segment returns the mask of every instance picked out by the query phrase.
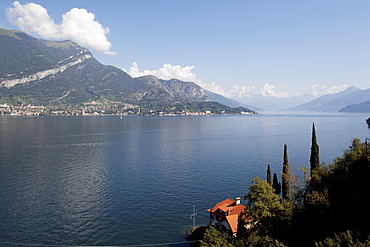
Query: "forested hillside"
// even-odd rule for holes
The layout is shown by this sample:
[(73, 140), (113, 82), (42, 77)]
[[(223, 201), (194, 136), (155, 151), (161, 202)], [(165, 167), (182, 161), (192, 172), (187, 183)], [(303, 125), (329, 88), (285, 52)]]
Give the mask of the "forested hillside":
[(341, 110), (340, 108), (340, 112), (370, 112), (370, 100), (357, 104), (352, 104), (342, 108)]
[[(81, 106), (94, 103), (109, 105), (109, 109), (101, 108), (92, 110), (100, 113), (109, 111), (115, 114), (121, 114), (131, 112), (141, 113), (142, 109), (151, 113), (157, 110), (156, 106), (161, 105), (160, 112), (179, 113), (171, 110), (172, 106), (178, 101), (184, 104), (199, 103), (195, 107), (204, 106), (201, 110), (206, 112), (208, 108), (215, 108), (215, 104), (211, 102), (203, 88), (193, 82), (186, 82), (175, 79), (162, 80), (152, 76), (144, 76), (137, 78), (132, 77), (121, 69), (112, 66), (104, 65), (95, 59), (90, 51), (70, 41), (51, 41), (39, 39), (20, 31), (0, 29), (0, 104), (4, 106), (3, 112), (14, 114), (29, 113), (23, 106), (34, 106), (45, 108), (40, 114), (49, 114), (56, 111), (68, 114), (75, 114), (91, 110)], [(117, 105), (129, 106), (135, 106), (135, 110), (122, 108), (117, 108)], [(235, 111), (227, 107), (228, 114)], [(242, 107), (242, 111), (253, 112), (248, 109)], [(220, 109), (224, 106), (216, 106)]]

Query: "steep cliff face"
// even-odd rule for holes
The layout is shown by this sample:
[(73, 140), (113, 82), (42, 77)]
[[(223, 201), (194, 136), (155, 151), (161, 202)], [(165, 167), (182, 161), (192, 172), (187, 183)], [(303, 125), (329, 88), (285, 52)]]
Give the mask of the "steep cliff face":
[(209, 101), (208, 97), (203, 88), (192, 82), (184, 82), (176, 79), (166, 80), (160, 80), (153, 76), (144, 76), (137, 78), (137, 81), (145, 84), (149, 86), (154, 86), (158, 94), (158, 98), (165, 97), (171, 100), (177, 100), (191, 102), (202, 102)]
[(161, 80), (162, 83), (167, 90), (176, 98), (177, 98), (192, 102), (195, 101), (209, 101), (208, 97), (204, 90), (199, 86), (192, 82), (184, 82), (176, 79), (172, 79), (168, 81)]
[(178, 101), (189, 102), (208, 101), (208, 97), (202, 88), (191, 82), (184, 82), (177, 80), (160, 80), (153, 76), (147, 76), (134, 79), (122, 70), (111, 66), (107, 66), (98, 62), (87, 49), (81, 47), (70, 41), (54, 41), (40, 40), (22, 32), (11, 30), (0, 29), (0, 103), (27, 104), (79, 104), (86, 101), (104, 99), (124, 102), (143, 101)]
[[(15, 79), (9, 79), (10, 75), (5, 76), (9, 78), (2, 78), (1, 83), (0, 81), (0, 86), (4, 87), (9, 88), (13, 87), (19, 84), (31, 83), (34, 82), (39, 81), (46, 78), (55, 76), (62, 73), (67, 69), (71, 67), (76, 66), (82, 63), (87, 59), (93, 58), (92, 56), (86, 49), (80, 52), (67, 58), (57, 62), (58, 63), (52, 67), (54, 68), (39, 71), (28, 75), (23, 75), (22, 71), (19, 78)], [(16, 76), (16, 73), (11, 76)]]

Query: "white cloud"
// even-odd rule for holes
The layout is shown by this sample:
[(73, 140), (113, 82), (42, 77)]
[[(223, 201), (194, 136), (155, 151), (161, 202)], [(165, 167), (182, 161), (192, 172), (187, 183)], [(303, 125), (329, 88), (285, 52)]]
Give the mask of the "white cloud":
[(210, 82), (212, 83), (206, 84), (207, 83), (199, 84), (200, 85), (205, 89), (212, 92), (222, 95), (226, 97), (228, 97), (228, 95), (222, 87), (214, 82)]
[(261, 93), (263, 96), (270, 97), (268, 96), (277, 97), (289, 97), (289, 94), (287, 93), (282, 92), (278, 92), (274, 91), (275, 86), (271, 84), (264, 84), (264, 86), (262, 90), (261, 88)]
[(8, 21), (17, 26), (23, 31), (36, 34), (43, 38), (60, 40), (63, 39), (69, 39), (84, 47), (94, 49), (104, 54), (115, 55), (116, 53), (110, 50), (111, 44), (108, 40), (106, 35), (109, 33), (109, 29), (103, 27), (100, 23), (95, 20), (95, 15), (85, 9), (74, 8), (63, 15), (61, 24), (55, 24), (54, 20), (49, 15), (46, 9), (39, 4), (31, 3), (21, 4), (17, 1), (13, 1), (13, 6), (15, 7), (7, 9), (7, 15)]
[[(124, 69), (122, 69), (133, 77), (138, 77), (148, 75), (152, 75), (160, 79), (168, 80), (171, 79), (178, 79), (184, 81), (190, 81), (195, 83), (207, 90), (224, 96), (230, 98), (238, 100), (242, 100), (246, 98), (250, 98), (256, 95), (252, 92), (257, 88), (254, 86), (243, 86), (237, 85), (233, 86), (231, 90), (226, 90), (219, 85), (214, 82), (206, 83), (197, 77), (197, 75), (191, 71), (196, 67), (192, 66), (188, 66), (182, 67), (179, 65), (174, 66), (169, 63), (164, 64), (163, 67), (156, 70), (148, 70), (140, 71), (138, 64), (134, 61), (128, 72)], [(328, 87), (316, 84), (311, 87), (310, 93), (317, 97), (322, 95), (329, 94), (337, 93), (345, 89), (349, 86), (344, 84), (344, 85)], [(300, 95), (299, 93), (295, 92), (292, 93), (280, 92), (275, 91), (275, 86), (267, 83), (263, 87), (260, 92), (263, 96), (268, 97), (286, 98)]]
[(133, 77), (138, 77), (147, 75), (151, 75), (155, 76), (160, 79), (167, 80), (173, 79), (175, 78), (184, 81), (198, 82), (199, 80), (196, 76), (192, 71), (194, 68), (194, 66), (188, 66), (182, 67), (179, 65), (172, 66), (172, 65), (168, 63), (164, 64), (162, 68), (160, 68), (157, 70), (145, 70), (142, 72), (140, 72), (139, 68), (136, 62), (133, 62), (131, 67), (130, 68), (128, 73)]
[[(188, 66), (182, 67), (179, 65), (174, 65), (174, 66), (169, 63), (164, 64), (163, 67), (156, 70), (148, 70), (140, 71), (138, 64), (135, 62), (133, 62), (132, 65), (127, 72), (124, 68), (123, 70), (133, 77), (138, 77), (148, 75), (152, 75), (160, 79), (167, 80), (174, 79), (178, 79), (184, 81), (194, 82), (200, 86), (204, 89), (220, 94), (228, 98), (231, 94), (225, 91), (222, 87), (214, 82), (208, 84), (201, 80), (202, 79), (197, 78), (196, 74), (191, 71), (196, 67), (194, 66)], [(234, 91), (232, 94), (235, 94)]]
[(182, 67), (179, 65), (172, 65), (169, 63), (164, 64), (163, 67), (156, 70), (148, 70), (140, 71), (138, 64), (135, 62), (133, 62), (129, 70), (127, 71), (124, 69), (130, 76), (134, 77), (138, 77), (148, 75), (152, 75), (160, 79), (164, 80), (177, 79), (183, 81), (188, 81), (193, 82), (197, 84), (205, 89), (209, 90), (214, 88), (219, 90), (219, 86), (214, 83), (208, 84), (205, 83), (201, 80), (197, 78), (197, 76), (191, 71), (196, 67), (192, 66), (188, 66)]
[[(257, 87), (253, 86), (244, 86), (236, 85), (230, 90), (225, 90), (219, 85), (214, 82), (206, 83), (197, 77), (197, 75), (191, 71), (196, 67), (192, 66), (188, 66), (182, 67), (179, 65), (172, 65), (168, 63), (165, 64), (160, 68), (156, 70), (148, 70), (140, 71), (138, 64), (133, 61), (132, 65), (128, 71), (124, 70), (133, 77), (138, 77), (148, 75), (152, 75), (160, 79), (168, 80), (171, 79), (178, 79), (184, 81), (189, 81), (193, 82), (197, 84), (203, 88), (210, 91), (224, 96), (229, 98), (238, 99), (249, 98), (255, 95), (251, 92)], [(261, 94), (266, 97), (288, 97), (293, 96), (288, 93), (282, 92), (277, 92), (274, 90), (275, 86), (270, 84), (265, 84), (261, 90)]]
[(254, 86), (243, 86), (235, 85), (228, 93), (228, 97), (233, 98), (237, 98), (250, 97), (251, 95), (251, 91), (256, 87)]
[(310, 93), (315, 96), (317, 97), (328, 94), (334, 94), (342, 91), (349, 87), (348, 85), (344, 84), (342, 85), (329, 87), (325, 86), (321, 86), (318, 84), (316, 84), (310, 87)]

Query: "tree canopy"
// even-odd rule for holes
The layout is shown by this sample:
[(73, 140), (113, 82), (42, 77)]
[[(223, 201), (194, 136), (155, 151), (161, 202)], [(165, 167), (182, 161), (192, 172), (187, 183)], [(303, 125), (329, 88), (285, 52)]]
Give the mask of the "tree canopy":
[[(327, 247), (336, 246), (350, 246), (357, 247), (370, 246), (370, 230), (368, 226), (370, 221), (370, 199), (369, 186), (370, 166), (369, 145), (355, 138), (348, 149), (344, 151), (343, 155), (334, 159), (332, 164), (315, 166), (311, 171), (311, 176), (306, 176), (308, 169), (304, 168), (305, 180), (301, 187), (295, 184), (297, 176), (290, 171), (283, 168), (282, 181), (291, 188), (289, 200), (282, 200), (287, 193), (283, 191), (282, 198), (280, 194), (280, 184), (275, 172), (272, 183), (256, 177), (244, 198), (247, 202), (246, 217), (249, 217), (249, 222), (239, 221), (238, 237), (236, 246), (308, 246)], [(284, 150), (284, 167), (288, 164), (286, 144)], [(313, 143), (317, 142), (313, 124)], [(271, 174), (269, 165), (267, 174)], [(284, 181), (284, 172), (288, 179)], [(267, 180), (271, 179), (267, 175)]]
[[(245, 242), (251, 243), (249, 238), (263, 238), (267, 236), (287, 246), (314, 246), (316, 241), (316, 246), (367, 246), (361, 244), (369, 242), (370, 230), (368, 226), (370, 219), (370, 197), (368, 180), (370, 173), (369, 151), (367, 145), (358, 139), (353, 139), (352, 144), (342, 155), (334, 160), (332, 164), (315, 168), (312, 176), (305, 181), (305, 185), (300, 190), (296, 190), (292, 196), (292, 201), (281, 203), (280, 196), (275, 193), (275, 189), (266, 182), (256, 177), (246, 196), (249, 215), (253, 216), (257, 223), (254, 228), (240, 237)], [(351, 241), (356, 244), (348, 245)], [(248, 245), (252, 247), (261, 245)]]
[(290, 170), (289, 166), (288, 157), (287, 145), (285, 143), (284, 148), (283, 162), (282, 179), (282, 196), (284, 201), (286, 201), (290, 200), (290, 180), (289, 176)]
[(267, 181), (271, 186), (272, 182), (271, 169), (270, 165), (268, 165), (267, 172)]
[(320, 166), (319, 155), (319, 147), (317, 143), (316, 134), (315, 125), (313, 122), (312, 131), (312, 136), (311, 147), (310, 164), (311, 175), (312, 175), (312, 171), (316, 169)]

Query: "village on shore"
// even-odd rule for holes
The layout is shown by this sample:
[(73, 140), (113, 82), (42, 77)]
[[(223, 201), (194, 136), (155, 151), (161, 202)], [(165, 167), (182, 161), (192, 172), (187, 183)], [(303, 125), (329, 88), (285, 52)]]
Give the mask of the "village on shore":
[(27, 116), (90, 116), (109, 115), (132, 116), (136, 115), (143, 116), (191, 116), (214, 115), (242, 115), (257, 114), (253, 111), (235, 111), (231, 112), (223, 111), (214, 111), (202, 109), (197, 111), (192, 110), (180, 109), (176, 107), (163, 107), (159, 110), (154, 107), (153, 109), (149, 107), (144, 108), (137, 105), (111, 101), (102, 102), (90, 101), (92, 102), (84, 103), (78, 107), (48, 106), (33, 105), (29, 104), (16, 106), (8, 104), (0, 104), (0, 115)]

